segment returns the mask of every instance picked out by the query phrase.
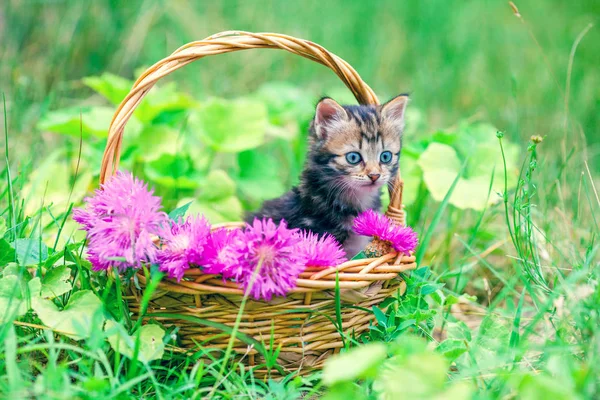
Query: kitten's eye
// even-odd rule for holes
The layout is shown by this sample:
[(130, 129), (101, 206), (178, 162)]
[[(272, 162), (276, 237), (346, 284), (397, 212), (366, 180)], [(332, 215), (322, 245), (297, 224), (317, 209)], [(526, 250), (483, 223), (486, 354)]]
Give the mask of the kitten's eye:
[(393, 157), (391, 152), (389, 151), (385, 151), (381, 153), (380, 157), (380, 161), (385, 164), (391, 162), (392, 158)]
[(358, 164), (362, 159), (360, 153), (356, 152), (348, 152), (345, 157), (348, 163), (352, 164), (353, 165)]

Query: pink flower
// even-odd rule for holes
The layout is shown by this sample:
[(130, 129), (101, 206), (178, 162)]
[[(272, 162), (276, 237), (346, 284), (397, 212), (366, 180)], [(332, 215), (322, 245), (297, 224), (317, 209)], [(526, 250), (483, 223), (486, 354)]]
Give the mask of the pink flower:
[(185, 271), (192, 265), (201, 265), (204, 258), (203, 254), (210, 232), (210, 226), (207, 220), (203, 217), (188, 217), (184, 222), (180, 221), (169, 226), (164, 226), (161, 230), (159, 234), (161, 238), (162, 248), (158, 251), (156, 259), (160, 270), (166, 272), (170, 278), (176, 278), (179, 282), (183, 277)]
[(128, 172), (119, 172), (95, 192), (94, 196), (85, 198), (86, 207), (74, 210), (74, 220), (82, 225), (82, 229), (86, 230), (88, 234), (88, 258), (92, 264), (94, 270), (105, 270), (115, 266), (122, 270), (129, 267), (137, 268), (144, 262), (155, 262), (157, 249), (152, 238), (169, 219), (161, 210), (160, 198), (153, 195), (153, 191), (148, 189), (147, 185)]
[(326, 234), (320, 237), (313, 232), (303, 231), (299, 234), (301, 241), (297, 249), (299, 254), (303, 259), (306, 266), (321, 267), (325, 267), (336, 266), (346, 261), (345, 253), (341, 246), (332, 235)]
[(255, 219), (252, 225), (248, 225), (243, 232), (230, 245), (236, 260), (235, 264), (230, 262), (223, 271), (223, 276), (232, 277), (239, 283), (246, 293), (257, 299), (263, 299), (270, 301), (274, 295), (283, 296), (295, 287), (297, 279), (305, 267), (303, 258), (298, 254), (298, 246), (301, 240), (296, 229), (288, 229), (286, 222), (282, 220), (278, 226), (270, 219)]
[(414, 250), (418, 243), (417, 235), (412, 228), (399, 226), (395, 224), (388, 218), (384, 215), (378, 213), (373, 210), (366, 210), (355, 218), (354, 225), (355, 232), (364, 236), (371, 236), (384, 242), (388, 243), (397, 251), (406, 254), (408, 254)]
[(220, 228), (212, 232), (209, 236), (204, 251), (202, 264), (204, 272), (208, 274), (223, 274), (226, 279), (227, 273), (232, 267), (238, 263), (238, 255), (231, 245), (234, 241), (239, 239), (242, 234), (241, 230), (237, 229), (229, 230), (224, 228)]

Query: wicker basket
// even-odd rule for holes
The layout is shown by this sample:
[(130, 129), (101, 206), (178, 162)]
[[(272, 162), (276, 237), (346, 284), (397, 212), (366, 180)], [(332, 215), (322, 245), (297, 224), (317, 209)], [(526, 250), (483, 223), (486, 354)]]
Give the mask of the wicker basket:
[[(369, 309), (389, 297), (406, 289), (398, 274), (416, 268), (415, 257), (390, 253), (379, 258), (354, 260), (334, 267), (307, 269), (298, 280), (296, 289), (283, 298), (277, 298), (270, 302), (248, 300), (241, 320), (240, 331), (268, 347), (273, 337), (275, 348), (281, 347), (278, 363), (288, 372), (304, 372), (321, 366), (327, 356), (343, 346), (338, 330), (332, 321), (336, 319), (335, 292), (337, 272), (342, 301), (341, 315), (343, 331), (357, 335), (366, 330), (373, 316)], [(139, 78), (118, 108), (111, 122), (108, 139), (100, 171), (100, 183), (104, 182), (118, 167), (124, 126), (144, 97), (159, 79), (192, 62), (207, 56), (249, 49), (283, 49), (331, 68), (352, 92), (361, 104), (378, 104), (378, 99), (371, 89), (348, 63), (315, 43), (280, 34), (237, 32), (220, 33), (184, 46), (146, 70)], [(193, 350), (199, 343), (206, 347), (224, 349), (228, 346), (229, 336), (217, 325), (233, 327), (244, 294), (234, 282), (224, 282), (219, 276), (203, 274), (199, 269), (189, 269), (182, 281), (164, 280), (160, 283), (143, 318), (153, 318), (168, 326), (175, 325), (178, 329), (181, 349)], [(255, 367), (255, 374), (265, 373), (263, 354), (237, 338), (233, 350), (247, 365)], [(402, 207), (402, 182), (399, 176), (394, 183), (387, 215), (398, 224), (405, 224)], [(129, 301), (134, 318), (139, 316), (141, 292), (132, 286)], [(138, 274), (139, 284), (144, 289), (146, 280), (143, 274)], [(173, 315), (197, 316), (194, 322)], [(242, 226), (242, 223), (231, 223), (226, 226)]]

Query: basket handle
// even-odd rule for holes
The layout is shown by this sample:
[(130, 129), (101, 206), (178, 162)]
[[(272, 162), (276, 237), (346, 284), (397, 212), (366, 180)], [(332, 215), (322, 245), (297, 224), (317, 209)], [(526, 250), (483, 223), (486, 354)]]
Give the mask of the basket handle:
[[(319, 45), (309, 41), (275, 33), (254, 33), (239, 31), (225, 31), (208, 37), (202, 40), (189, 43), (181, 47), (169, 56), (161, 60), (146, 70), (136, 81), (128, 94), (118, 107), (112, 119), (109, 129), (107, 142), (102, 161), (100, 172), (100, 184), (104, 183), (118, 168), (124, 129), (127, 122), (139, 104), (156, 82), (176, 70), (194, 61), (207, 56), (257, 48), (280, 49), (288, 51), (324, 65), (333, 70), (336, 74), (352, 92), (360, 104), (379, 104), (378, 98), (370, 87), (363, 81), (355, 70), (344, 60)], [(402, 184), (399, 175), (390, 191), (390, 207), (387, 214), (400, 224), (397, 213), (401, 212)]]

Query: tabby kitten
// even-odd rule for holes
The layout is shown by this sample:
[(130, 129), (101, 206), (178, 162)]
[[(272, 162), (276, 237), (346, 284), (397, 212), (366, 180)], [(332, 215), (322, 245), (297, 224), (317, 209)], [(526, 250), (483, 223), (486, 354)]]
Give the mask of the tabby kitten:
[(358, 106), (342, 106), (330, 98), (324, 98), (317, 104), (315, 116), (310, 126), (309, 149), (299, 185), (279, 198), (266, 201), (261, 210), (246, 217), (247, 221), (264, 217), (271, 218), (277, 222), (285, 218), (289, 227), (306, 229), (319, 234), (330, 233), (342, 244), (348, 257), (352, 257), (366, 246), (368, 239), (354, 234), (352, 227), (355, 216), (367, 209), (379, 209), (381, 189), (384, 185), (392, 183), (398, 169), (405, 110), (408, 99), (408, 95), (400, 95), (381, 106), (364, 105)]

